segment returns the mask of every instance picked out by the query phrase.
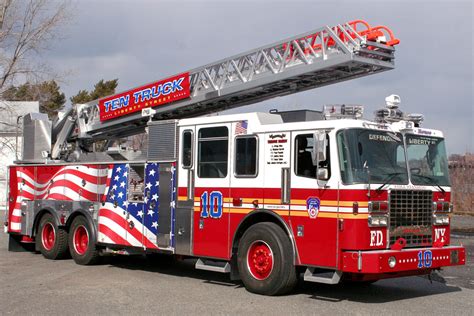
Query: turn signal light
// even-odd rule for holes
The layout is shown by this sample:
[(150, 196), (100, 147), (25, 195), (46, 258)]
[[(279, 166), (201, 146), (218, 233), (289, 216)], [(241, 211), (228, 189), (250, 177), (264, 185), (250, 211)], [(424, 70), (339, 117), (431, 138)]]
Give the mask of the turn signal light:
[(450, 202), (440, 201), (436, 201), (438, 202), (433, 202), (433, 211), (438, 212), (446, 212), (448, 213), (452, 211), (452, 205)]
[(372, 201), (368, 202), (368, 211), (371, 213), (387, 213), (388, 211), (388, 202), (386, 201)]

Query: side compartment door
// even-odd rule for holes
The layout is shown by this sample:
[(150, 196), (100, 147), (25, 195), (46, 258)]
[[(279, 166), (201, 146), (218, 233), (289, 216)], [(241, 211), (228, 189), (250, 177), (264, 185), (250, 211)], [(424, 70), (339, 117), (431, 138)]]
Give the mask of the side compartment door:
[(231, 151), (231, 145), (230, 130), (231, 124), (216, 124), (196, 127), (197, 141), (197, 152), (195, 187), (195, 193), (196, 201), (193, 219), (193, 252), (195, 256), (201, 256), (228, 259), (229, 255), (228, 235), (229, 233), (229, 206), (230, 196), (229, 192), (230, 178), (230, 166), (229, 159)]
[(179, 158), (177, 166), (178, 171), (177, 186), (178, 192), (176, 214), (176, 227), (175, 232), (176, 238), (175, 249), (177, 254), (188, 255), (192, 255), (192, 235), (191, 237), (194, 208), (194, 199), (195, 169), (195, 162), (196, 158), (195, 149), (195, 130), (194, 126), (187, 126), (180, 129), (179, 144)]

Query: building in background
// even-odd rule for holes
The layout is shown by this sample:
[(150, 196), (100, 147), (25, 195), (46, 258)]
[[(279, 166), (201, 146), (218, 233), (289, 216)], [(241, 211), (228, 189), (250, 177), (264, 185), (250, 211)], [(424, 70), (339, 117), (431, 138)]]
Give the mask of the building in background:
[[(39, 102), (35, 101), (31, 102), (13, 101), (0, 101), (0, 211), (2, 211), (6, 208), (7, 196), (6, 198), (7, 174), (7, 166), (15, 161), (21, 153), (22, 138), (21, 137), (21, 117), (26, 114), (32, 112), (39, 112)], [(20, 126), (16, 123), (20, 121)], [(18, 144), (17, 141), (17, 131), (18, 135)]]

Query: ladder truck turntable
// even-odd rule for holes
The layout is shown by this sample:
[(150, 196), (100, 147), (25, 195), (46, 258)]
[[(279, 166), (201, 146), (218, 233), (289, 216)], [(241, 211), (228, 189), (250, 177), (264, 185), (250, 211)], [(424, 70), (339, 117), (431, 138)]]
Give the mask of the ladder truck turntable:
[[(387, 107), (376, 112), (375, 121), (362, 119), (363, 107), (354, 105), (328, 105), (321, 111), (295, 111), (204, 116), (219, 111), (393, 69), (395, 48), (399, 41), (387, 27), (370, 25), (361, 19), (331, 27), (327, 26), (206, 65), (175, 76), (85, 104), (76, 104), (52, 123), (44, 114), (30, 113), (23, 118), (23, 150), (21, 159), (9, 167), (8, 209), (5, 215), (5, 229), (9, 236), (9, 251), (21, 251), (30, 243), (48, 259), (64, 258), (69, 252), (77, 264), (93, 264), (106, 251), (135, 254), (159, 253), (197, 258), (195, 268), (231, 274), (231, 279), (241, 279), (248, 291), (269, 295), (284, 294), (294, 287), (301, 273), (305, 281), (335, 284), (344, 281), (370, 282), (385, 278), (426, 274), (445, 266), (465, 264), (465, 247), (450, 245), (450, 216), (452, 209), (444, 139), (440, 131), (420, 127), (422, 115), (404, 113), (398, 107), (400, 99), (396, 94), (386, 98)], [(147, 134), (148, 151), (138, 151), (112, 145), (116, 140), (143, 132)]]

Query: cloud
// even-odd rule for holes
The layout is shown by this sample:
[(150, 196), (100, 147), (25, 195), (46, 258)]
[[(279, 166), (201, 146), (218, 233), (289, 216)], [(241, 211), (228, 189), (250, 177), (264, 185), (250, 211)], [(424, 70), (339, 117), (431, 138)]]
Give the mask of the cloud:
[(401, 94), (403, 110), (425, 114), (425, 126), (442, 130), (447, 134), (449, 153), (474, 152), (473, 139), (473, 39), (473, 4), (468, 1), (425, 2), (417, 1), (347, 2), (285, 1), (280, 2), (260, 1), (157, 1), (81, 1), (76, 3), (76, 17), (68, 29), (67, 39), (56, 45), (48, 59), (61, 70), (75, 69), (74, 74), (64, 89), (69, 96), (81, 89), (90, 89), (97, 80), (119, 78), (119, 89), (124, 90), (181, 72), (294, 35), (320, 27), (362, 18), (373, 24), (388, 25), (401, 40), (396, 53), (396, 69), (383, 73), (264, 102), (241, 108), (237, 111), (264, 111), (276, 107), (283, 109), (294, 107), (320, 109), (323, 104), (349, 103), (366, 105), (366, 115), (370, 118), (374, 110), (382, 106), (385, 96), (394, 93)]

